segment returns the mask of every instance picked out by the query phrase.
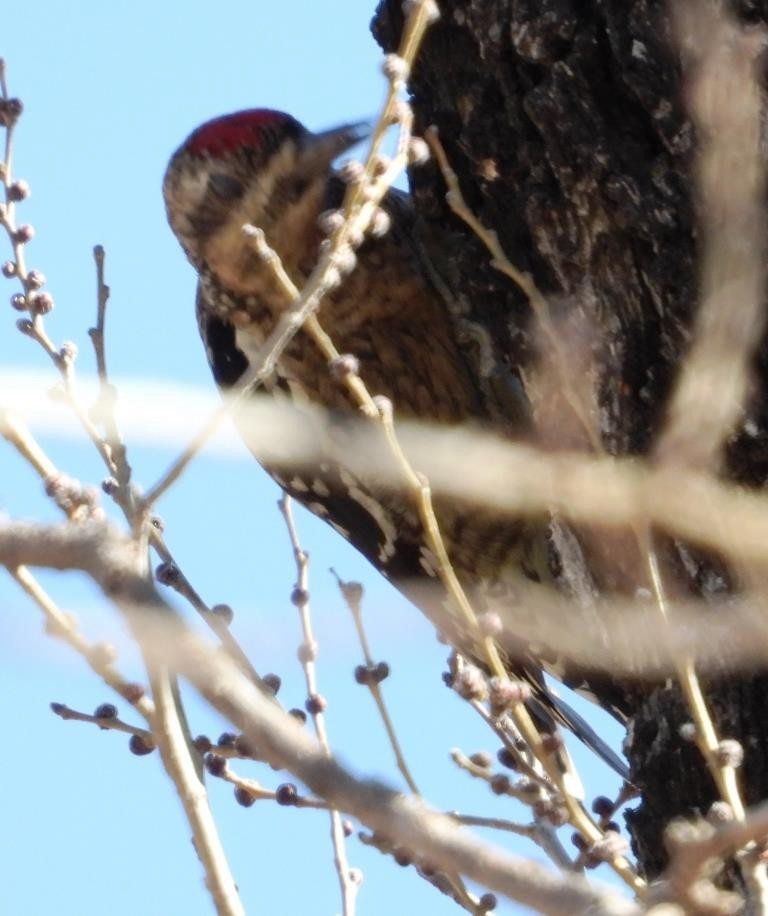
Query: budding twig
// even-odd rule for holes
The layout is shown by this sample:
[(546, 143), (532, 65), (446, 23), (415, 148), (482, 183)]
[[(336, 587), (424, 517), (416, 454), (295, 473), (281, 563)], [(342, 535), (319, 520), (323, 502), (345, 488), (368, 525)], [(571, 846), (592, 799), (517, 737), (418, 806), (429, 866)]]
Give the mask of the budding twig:
[(110, 292), (104, 276), (105, 251), (101, 245), (96, 245), (93, 250), (97, 283), (97, 314), (96, 325), (89, 329), (95, 355), (100, 388), (97, 405), (97, 412), (105, 431), (105, 440), (112, 460), (117, 485), (113, 494), (119, 505), (123, 506), (128, 518), (136, 518), (140, 525), (145, 520), (138, 517), (136, 498), (131, 482), (132, 472), (115, 414), (116, 390), (109, 380), (106, 359), (105, 334), (106, 311)]
[(337, 581), (340, 592), (352, 616), (365, 661), (365, 671), (370, 674), (363, 680), (375, 703), (393, 753), (397, 767), (411, 792), (417, 795), (421, 794), (408, 766), (382, 692), (379, 680), (375, 676), (377, 667), (370, 649), (362, 618), (362, 587), (358, 583), (344, 582), (335, 571), (331, 570)]
[(83, 713), (60, 703), (52, 703), (51, 708), (54, 714), (66, 721), (76, 721), (88, 723), (95, 725), (100, 729), (120, 732), (140, 739), (146, 747), (150, 748), (154, 747), (154, 737), (150, 731), (123, 721), (117, 715), (116, 711), (109, 715), (99, 715), (101, 708), (94, 714)]
[[(332, 568), (331, 572), (336, 579), (343, 598), (352, 616), (366, 664), (358, 669), (361, 675), (358, 682), (367, 686), (375, 703), (389, 742), (393, 752), (398, 769), (412, 793), (420, 797), (421, 793), (411, 773), (406, 761), (395, 729), (381, 690), (380, 680), (388, 674), (388, 666), (384, 663), (375, 664), (369, 645), (362, 618), (362, 586), (358, 583), (344, 582)], [(470, 912), (475, 913), (477, 902), (464, 885), (460, 875), (452, 873), (446, 876), (456, 901)]]
[[(285, 493), (277, 503), (285, 522), (294, 556), (297, 576), (292, 601), (297, 608), (300, 617), (303, 637), (299, 655), (305, 677), (307, 692), (307, 710), (311, 717), (319, 743), (330, 759), (331, 753), (324, 716), (325, 700), (318, 691), (315, 661), (317, 650), (310, 614), (308, 583), (308, 557), (301, 546), (293, 517), (290, 497)], [(359, 870), (351, 871), (347, 858), (343, 825), (340, 812), (336, 809), (330, 808), (331, 830), (335, 864), (341, 890), (344, 916), (353, 916), (355, 909), (355, 900), (360, 886), (361, 874)]]

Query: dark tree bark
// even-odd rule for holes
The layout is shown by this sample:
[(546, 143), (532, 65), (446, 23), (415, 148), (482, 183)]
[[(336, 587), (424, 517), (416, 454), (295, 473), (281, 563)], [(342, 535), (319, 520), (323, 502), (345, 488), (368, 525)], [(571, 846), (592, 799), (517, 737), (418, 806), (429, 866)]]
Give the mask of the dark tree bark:
[[(430, 29), (410, 82), (417, 133), (435, 123), (470, 207), (493, 230), (516, 266), (531, 273), (559, 321), (587, 329), (591, 360), (597, 371), (596, 394), (603, 447), (612, 454), (645, 454), (651, 447), (685, 349), (697, 298), (697, 248), (690, 168), (697, 138), (684, 110), (682, 73), (665, 3), (655, 0), (440, 0), (441, 19)], [(696, 747), (681, 740), (677, 727), (689, 718), (676, 688), (647, 684), (624, 697), (633, 721), (628, 746), (633, 780), (641, 791), (641, 803), (627, 818), (641, 869), (651, 878), (664, 867), (663, 829), (673, 817), (705, 812), (717, 795)], [(438, 261), (449, 244), (452, 281), (472, 319), (491, 332), (496, 359), (516, 369), (531, 365), (537, 346), (525, 297), (490, 266), (485, 250), (446, 208), (444, 183), (433, 163), (411, 171), (411, 186), (421, 218), (440, 240), (431, 254)], [(768, 751), (764, 725), (768, 704), (768, 677), (759, 674), (706, 685), (720, 736), (740, 739), (747, 755), (741, 777), (747, 804), (768, 797)], [(723, 472), (753, 487), (768, 477), (768, 401), (763, 394), (768, 376), (768, 347), (761, 343), (755, 356), (756, 386), (745, 412), (750, 435), (740, 427), (729, 441)], [(704, 596), (737, 588), (733, 576), (712, 558), (681, 561), (680, 546), (670, 541), (664, 545), (665, 561), (683, 591)], [(605, 552), (585, 539), (591, 572), (601, 590), (625, 590), (638, 583), (630, 561)], [(401, 0), (382, 0), (373, 23), (374, 34), (386, 52), (396, 49), (403, 20)], [(768, 2), (740, 2), (732, 7), (739, 18), (750, 23), (766, 21)], [(447, 224), (455, 227), (455, 245), (442, 230)]]

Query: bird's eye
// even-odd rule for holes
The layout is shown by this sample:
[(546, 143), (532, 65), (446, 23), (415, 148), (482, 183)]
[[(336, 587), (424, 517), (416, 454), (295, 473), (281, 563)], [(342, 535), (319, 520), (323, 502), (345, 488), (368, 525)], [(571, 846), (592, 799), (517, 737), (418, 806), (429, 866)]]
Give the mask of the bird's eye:
[(232, 200), (241, 196), (243, 192), (243, 186), (237, 179), (225, 174), (211, 174), (208, 180), (208, 186), (209, 190), (220, 198), (226, 200)]

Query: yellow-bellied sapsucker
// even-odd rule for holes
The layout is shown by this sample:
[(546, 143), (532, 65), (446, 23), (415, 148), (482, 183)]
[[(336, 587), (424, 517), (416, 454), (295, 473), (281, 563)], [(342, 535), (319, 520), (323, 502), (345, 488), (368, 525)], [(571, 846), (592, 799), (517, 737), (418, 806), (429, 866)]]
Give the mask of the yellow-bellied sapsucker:
[[(315, 134), (286, 114), (270, 110), (249, 110), (217, 118), (198, 127), (172, 156), (163, 183), (169, 222), (198, 275), (197, 317), (215, 380), (222, 389), (236, 387), (288, 304), (285, 294), (242, 230), (245, 223), (259, 226), (299, 287), (316, 263), (324, 234), (319, 225), (320, 214), (339, 206), (345, 189), (331, 162), (363, 136), (356, 125)], [(391, 190), (382, 205), (391, 225), (383, 237), (365, 240), (357, 252), (357, 266), (322, 303), (319, 318), (340, 352), (354, 355), (356, 370), (371, 392), (391, 399), (396, 416), (433, 423), (482, 425), (506, 436), (520, 436), (526, 410), (521, 388), (516, 396), (522, 405), (511, 411), (492, 394), (474, 368), (443, 295), (439, 293), (415, 241), (413, 214), (408, 196)], [(346, 467), (337, 442), (310, 470), (300, 474), (266, 466), (281, 487), (347, 538), (376, 568), (429, 613), (435, 592), (435, 559), (426, 547), (421, 523), (410, 497)], [(454, 570), (471, 599), (487, 610), (489, 602), (504, 600), (505, 582), (540, 576), (546, 564), (547, 522), (515, 520), (444, 497), (436, 500), (437, 515)], [(286, 349), (265, 389), (285, 393), (295, 402), (327, 408), (337, 428), (360, 414), (312, 341), (300, 330)], [(510, 667), (533, 686), (537, 715), (566, 725), (620, 770), (624, 766), (578, 715), (544, 687), (541, 661), (523, 645)], [(244, 429), (244, 437), (258, 457), (258, 442)]]

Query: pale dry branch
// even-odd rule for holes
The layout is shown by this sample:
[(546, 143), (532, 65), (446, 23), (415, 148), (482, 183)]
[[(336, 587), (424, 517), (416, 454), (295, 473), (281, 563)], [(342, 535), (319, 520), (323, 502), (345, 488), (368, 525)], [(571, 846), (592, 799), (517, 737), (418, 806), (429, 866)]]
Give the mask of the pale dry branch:
[(165, 768), (178, 793), (192, 832), (192, 842), (205, 873), (205, 882), (219, 916), (244, 916), (245, 912), (216, 827), (203, 780), (199, 756), (191, 744), (182, 705), (178, 696), (178, 684), (167, 665), (157, 653), (147, 651), (147, 646), (140, 641), (147, 664), (156, 710), (152, 732)]
[(654, 899), (685, 902), (691, 888), (695, 888), (709, 862), (721, 862), (739, 852), (754, 863), (764, 858), (765, 842), (768, 837), (768, 803), (764, 803), (748, 810), (746, 817), (716, 826), (704, 821), (693, 823), (674, 822), (669, 826), (666, 839), (670, 852), (670, 863), (654, 891)]
[[(492, 505), (513, 515), (539, 512), (552, 505), (573, 520), (614, 527), (629, 525), (644, 513), (659, 527), (693, 542), (738, 558), (764, 563), (768, 557), (768, 498), (711, 478), (707, 474), (686, 473), (674, 468), (650, 469), (635, 461), (562, 454), (554, 455), (509, 443), (475, 431), (400, 424), (400, 436), (409, 455), (428, 474), (435, 492), (464, 498), (473, 505)], [(687, 645), (698, 663), (713, 671), (739, 670), (765, 658), (768, 647), (760, 594), (727, 600), (719, 613), (701, 617), (697, 603), (673, 601), (669, 634), (661, 641), (649, 615), (647, 601), (639, 592), (636, 600), (602, 599), (599, 625), (575, 625), (567, 600), (548, 590), (520, 582), (525, 603), (536, 607), (537, 628), (543, 640), (576, 661), (588, 662), (620, 675), (641, 676), (668, 672), (671, 659)], [(316, 440), (308, 434), (304, 413), (257, 398), (240, 420), (255, 430), (269, 428), (272, 435), (263, 445), (270, 461), (300, 468), (317, 460)], [(345, 458), (353, 470), (366, 471), (392, 486), (391, 465), (383, 461), (370, 438), (369, 427), (362, 423)], [(4, 412), (2, 431), (45, 480), (59, 473), (16, 416)], [(122, 385), (121, 406), (127, 415), (148, 409), (145, 394)], [(195, 409), (196, 395), (180, 398), (171, 391), (175, 414), (182, 418)], [(162, 560), (176, 565), (158, 530), (153, 528)], [(20, 401), (20, 407), (35, 416), (35, 398)], [(506, 622), (511, 631), (526, 635), (520, 623), (511, 618)], [(139, 427), (131, 420), (132, 435), (139, 435)], [(322, 422), (321, 414), (313, 414), (313, 424)]]
[[(700, 133), (695, 174), (695, 191), (699, 205), (699, 225), (702, 238), (700, 301), (693, 332), (693, 341), (669, 406), (668, 419), (654, 451), (658, 463), (715, 470), (723, 443), (742, 411), (747, 390), (749, 359), (762, 335), (765, 286), (765, 166), (761, 149), (764, 101), (756, 79), (758, 56), (766, 46), (766, 35), (746, 32), (716, 7), (702, 11), (686, 2), (675, 5), (678, 44), (691, 64), (691, 80), (688, 93), (689, 111)], [(678, 661), (678, 677), (695, 725), (695, 740), (723, 799), (729, 804), (736, 820), (744, 820), (745, 811), (735, 767), (727, 763), (719, 752), (721, 744), (690, 654)], [(663, 617), (668, 618), (661, 584), (661, 572), (654, 552), (649, 549), (650, 571)]]
[(703, 9), (697, 4), (682, 2), (673, 5), (677, 41), (686, 64), (684, 79), (688, 108), (699, 137), (694, 174), (700, 243), (700, 295), (690, 346), (668, 408), (668, 419), (655, 448), (655, 460), (715, 472), (722, 447), (743, 413), (751, 371), (749, 362), (763, 335), (766, 276), (766, 244), (764, 130), (764, 98), (757, 80), (761, 56), (768, 44), (765, 30), (747, 30), (714, 8)]
[[(618, 458), (570, 453), (553, 454), (529, 446), (516, 444), (475, 429), (437, 427), (406, 421), (398, 423), (398, 435), (411, 463), (423, 470), (434, 493), (462, 498), (468, 506), (488, 506), (511, 516), (534, 516), (549, 508), (573, 522), (595, 525), (609, 530), (627, 526), (639, 519), (646, 518), (654, 527), (692, 544), (747, 563), (768, 561), (768, 499), (761, 493), (699, 473), (668, 467), (652, 467), (633, 458)], [(269, 427), (270, 435), (258, 444), (265, 463), (285, 465), (286, 469), (311, 467), (320, 457), (316, 438), (309, 432), (308, 415), (320, 428), (325, 421), (322, 411), (272, 403), (269, 397), (254, 397), (239, 408), (238, 425), (252, 436)], [(383, 461), (363, 420), (357, 433), (350, 427), (344, 459), (352, 471), (369, 470), (372, 479), (391, 486), (398, 484), (389, 461)], [(146, 401), (146, 392), (138, 389), (132, 398), (130, 382), (121, 387), (121, 413), (130, 419), (133, 433), (148, 443), (175, 444), (173, 429), (156, 429), (154, 425), (159, 416)], [(175, 387), (168, 392), (180, 430), (185, 418), (194, 418), (197, 395), (193, 390), (181, 397)], [(42, 425), (51, 425), (50, 413), (34, 398), (21, 394), (10, 402), (22, 414), (32, 413)], [(222, 439), (215, 445), (225, 456), (241, 450)], [(153, 425), (142, 430), (142, 412)], [(4, 376), (9, 388), (15, 385), (10, 375)]]

